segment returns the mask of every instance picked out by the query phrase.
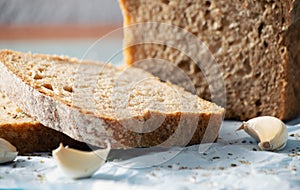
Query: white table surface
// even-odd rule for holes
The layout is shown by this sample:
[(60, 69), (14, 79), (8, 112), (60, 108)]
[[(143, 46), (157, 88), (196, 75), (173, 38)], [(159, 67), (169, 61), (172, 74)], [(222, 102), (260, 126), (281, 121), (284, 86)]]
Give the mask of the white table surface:
[(300, 142), (299, 144), (300, 125), (288, 125), (289, 131), (289, 138), (287, 146), (284, 150), (277, 152), (258, 151), (257, 143), (243, 131), (235, 132), (241, 123), (232, 121), (225, 121), (222, 125), (218, 142), (210, 145), (208, 149), (204, 152), (200, 151), (205, 145), (197, 145), (184, 148), (174, 148), (166, 150), (156, 150), (138, 149), (118, 151), (114, 150), (110, 153), (108, 161), (89, 179), (74, 180), (69, 178), (57, 168), (56, 164), (54, 159), (46, 153), (38, 156), (18, 156), (14, 162), (0, 166), (0, 188), (23, 189), (171, 189), (198, 189), (202, 188), (213, 189), (300, 189)]

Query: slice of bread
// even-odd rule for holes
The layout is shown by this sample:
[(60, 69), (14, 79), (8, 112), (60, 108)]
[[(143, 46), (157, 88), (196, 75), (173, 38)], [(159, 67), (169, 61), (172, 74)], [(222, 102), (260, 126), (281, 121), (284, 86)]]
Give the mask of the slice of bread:
[[(226, 118), (231, 118), (243, 120), (262, 115), (271, 115), (286, 120), (298, 116), (300, 112), (300, 62), (300, 2), (295, 0), (288, 0), (258, 1), (248, 0), (244, 1), (234, 0), (229, 1), (211, 0), (119, 0), (124, 16), (124, 23), (125, 49), (125, 59), (126, 63), (146, 70), (159, 77), (166, 76), (169, 70), (158, 69), (153, 66), (156, 62), (142, 61), (151, 58), (173, 63), (177, 67), (183, 70), (191, 80), (199, 96), (210, 101), (212, 93), (208, 87), (209, 82), (204, 76), (205, 69), (201, 71), (197, 64), (204, 60), (193, 60), (188, 54), (192, 50), (197, 51), (195, 44), (197, 40), (205, 43), (219, 65), (226, 88), (227, 105), (226, 110)], [(187, 35), (182, 35), (176, 27), (183, 29), (198, 39), (192, 41), (186, 38)], [(163, 30), (159, 23), (165, 23), (169, 26), (177, 26), (172, 30)], [(187, 87), (175, 78), (171, 71), (171, 82)], [(177, 42), (174, 47), (166, 45), (172, 40)], [(183, 52), (179, 49), (186, 45), (188, 50)], [(158, 43), (156, 39), (166, 39)], [(144, 24), (140, 27), (136, 27), (138, 23)]]
[(55, 130), (65, 133), (76, 140), (97, 146), (104, 146), (109, 140), (113, 148), (143, 147), (156, 146), (181, 146), (205, 142), (214, 142), (217, 138), (224, 113), (224, 109), (187, 92), (177, 86), (163, 82), (149, 73), (137, 68), (117, 68), (111, 65), (88, 61), (78, 61), (74, 58), (25, 53), (2, 50), (0, 54), (0, 83), (2, 88), (11, 100), (15, 101), (20, 108), (46, 126)]
[(13, 102), (8, 99), (4, 93), (0, 92), (0, 138), (3, 138), (7, 140), (15, 146), (20, 154), (25, 154), (39, 152), (47, 152), (52, 150), (58, 147), (59, 143), (63, 142), (62, 143), (71, 147), (83, 150), (87, 150), (90, 148), (85, 143), (76, 141), (64, 134), (57, 131), (44, 126), (25, 113), (17, 106)]

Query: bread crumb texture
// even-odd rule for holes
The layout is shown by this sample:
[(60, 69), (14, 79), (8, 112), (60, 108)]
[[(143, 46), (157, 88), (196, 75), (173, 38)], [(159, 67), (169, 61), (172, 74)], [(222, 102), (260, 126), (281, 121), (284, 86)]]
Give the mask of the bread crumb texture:
[[(299, 43), (300, 39), (299, 30), (300, 22), (298, 18), (300, 10), (299, 1), (291, 0), (280, 1), (276, 0), (267, 0), (259, 1), (247, 0), (243, 1), (237, 0), (228, 1), (210, 0), (188, 0), (184, 1), (176, 0), (119, 0), (123, 11), (125, 26), (139, 23), (152, 22), (165, 23), (185, 29), (207, 45), (221, 69), (226, 88), (227, 107), (225, 117), (244, 120), (262, 115), (271, 115), (283, 119), (291, 119), (299, 114), (300, 91), (300, 52)], [(203, 76), (203, 72), (196, 66), (194, 61), (184, 53), (172, 47), (168, 47), (164, 45), (152, 44), (147, 43), (130, 46), (125, 51), (125, 58), (127, 63), (150, 71), (157, 76), (165, 75), (166, 71), (151, 70), (149, 64), (155, 64), (155, 62), (142, 64), (138, 61), (151, 58), (162, 59), (173, 63), (187, 74), (196, 89), (196, 94), (208, 100), (211, 100), (211, 93), (208, 87), (208, 83)], [(176, 32), (163, 33), (154, 27), (144, 28), (139, 31), (125, 29), (125, 44), (133, 44), (140, 39), (146, 39), (152, 36), (159, 38), (167, 37), (171, 39), (181, 39)], [(182, 37), (182, 43), (193, 44)], [(172, 81), (184, 87), (180, 81)]]

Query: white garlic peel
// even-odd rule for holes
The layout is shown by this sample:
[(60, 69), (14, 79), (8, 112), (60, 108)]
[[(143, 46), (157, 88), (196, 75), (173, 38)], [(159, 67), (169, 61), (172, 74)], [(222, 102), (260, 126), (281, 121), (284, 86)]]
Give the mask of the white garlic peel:
[(270, 151), (279, 150), (283, 149), (286, 145), (288, 137), (288, 133), (286, 125), (279, 119), (275, 117), (269, 116), (260, 116), (262, 117), (258, 117), (248, 120), (247, 122), (243, 122), (242, 126), (237, 130), (241, 130), (242, 129), (252, 137), (259, 141), (258, 147), (262, 150), (268, 150)]
[(92, 176), (105, 162), (110, 150), (110, 145), (109, 142), (106, 149), (99, 149), (95, 151), (85, 152), (87, 151), (82, 151), (66, 147), (64, 147), (61, 143), (58, 148), (52, 151), (53, 156), (57, 163), (59, 168), (68, 176), (74, 179), (85, 178)]
[(16, 147), (14, 146), (9, 142), (2, 138), (0, 138), (0, 164), (4, 163), (11, 162), (17, 157), (18, 153)]

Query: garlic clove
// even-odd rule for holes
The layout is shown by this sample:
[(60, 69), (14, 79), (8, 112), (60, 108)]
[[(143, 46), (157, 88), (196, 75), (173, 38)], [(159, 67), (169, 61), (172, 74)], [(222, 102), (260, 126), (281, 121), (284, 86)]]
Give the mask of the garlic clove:
[(0, 151), (17, 152), (15, 151), (17, 151), (16, 147), (11, 144), (11, 143), (6, 140), (2, 138), (0, 138)]
[(61, 144), (60, 145), (57, 149), (53, 150), (52, 154), (55, 159), (56, 160), (59, 167), (64, 173), (74, 179), (85, 178), (89, 177), (95, 173), (105, 162), (108, 155), (110, 151), (110, 145), (108, 142), (108, 145), (106, 149), (100, 149), (95, 151), (87, 152), (65, 147)]
[(286, 144), (288, 137), (288, 133), (287, 128), (283, 122), (279, 119), (275, 117), (269, 116), (263, 116), (255, 118), (254, 118), (247, 121), (248, 122), (243, 122), (242, 126), (237, 130), (242, 130), (242, 129), (252, 137), (256, 139), (259, 143), (258, 145), (261, 150), (279, 150), (283, 149), (286, 145)]
[(14, 161), (18, 154), (18, 152), (13, 152), (3, 151), (5, 152), (0, 151), (0, 164), (1, 164)]
[(2, 138), (0, 138), (0, 164), (4, 163), (11, 162), (17, 157), (18, 153), (16, 147), (14, 146), (9, 142)]

